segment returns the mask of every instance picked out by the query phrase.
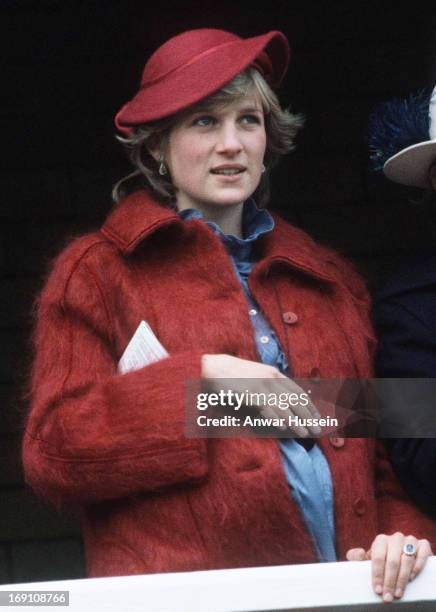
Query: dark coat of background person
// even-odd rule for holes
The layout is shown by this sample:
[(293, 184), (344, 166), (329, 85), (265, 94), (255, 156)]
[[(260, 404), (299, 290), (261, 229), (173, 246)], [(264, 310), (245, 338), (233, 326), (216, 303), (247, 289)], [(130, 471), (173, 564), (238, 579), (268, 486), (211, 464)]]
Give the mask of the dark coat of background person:
[[(397, 272), (380, 293), (374, 307), (374, 320), (377, 332), (380, 338), (376, 361), (376, 373), (378, 377), (395, 378), (436, 378), (436, 252), (430, 252), (411, 261)], [(432, 438), (389, 439), (385, 440), (389, 449), (393, 466), (405, 488), (420, 507), (432, 515), (436, 516), (436, 487), (435, 483), (436, 463), (436, 440)]]
[(114, 138), (113, 115), (137, 88), (145, 58), (168, 37), (194, 27), (222, 27), (246, 37), (278, 28), (288, 35), (293, 51), (289, 73), (280, 96), (294, 111), (306, 114), (306, 126), (297, 140), (297, 150), (276, 169), (273, 179), (272, 200), (276, 211), (320, 241), (354, 260), (374, 287), (380, 286), (399, 262), (426, 240), (425, 221), (409, 213), (408, 191), (393, 185), (374, 183), (367, 171), (367, 151), (364, 135), (369, 112), (375, 103), (425, 86), (433, 75), (435, 18), (428, 6), (359, 2), (308, 3), (279, 0), (270, 3), (240, 2), (201, 2), (197, 1), (154, 3), (132, 0), (4, 0), (0, 7), (0, 48), (4, 64), (0, 119), (2, 137), (0, 274), (1, 278), (0, 342), (3, 348), (0, 375), (1, 418), (0, 423), (0, 582), (5, 583), (84, 576), (80, 530), (76, 519), (50, 510), (24, 486), (20, 461), (20, 445), (26, 402), (21, 400), (30, 360), (30, 339), (33, 322), (33, 301), (45, 278), (49, 262), (73, 236), (100, 226), (111, 207), (110, 186), (129, 171), (128, 164)]

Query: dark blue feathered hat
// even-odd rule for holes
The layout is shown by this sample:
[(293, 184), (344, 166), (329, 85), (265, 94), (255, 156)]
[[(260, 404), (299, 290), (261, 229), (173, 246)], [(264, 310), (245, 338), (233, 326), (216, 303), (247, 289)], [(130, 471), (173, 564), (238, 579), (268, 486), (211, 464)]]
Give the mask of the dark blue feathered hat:
[(411, 95), (405, 99), (395, 99), (377, 106), (369, 119), (369, 142), (372, 170), (383, 170), (386, 176), (392, 180), (401, 183), (421, 187), (429, 187), (428, 171), (431, 164), (436, 161), (436, 86), (433, 91), (425, 90)]

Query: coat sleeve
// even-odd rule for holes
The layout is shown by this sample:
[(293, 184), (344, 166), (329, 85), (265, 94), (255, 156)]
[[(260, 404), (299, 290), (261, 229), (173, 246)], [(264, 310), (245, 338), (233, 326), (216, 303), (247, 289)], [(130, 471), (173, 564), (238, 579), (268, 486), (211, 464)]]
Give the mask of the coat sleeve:
[(425, 310), (424, 305), (419, 305), (419, 298), (408, 299), (400, 295), (378, 300), (375, 304), (373, 312), (373, 319), (380, 339), (376, 359), (376, 372), (379, 377), (411, 378), (415, 377), (430, 378), (434, 377), (436, 372), (436, 342), (434, 334), (434, 327), (427, 325), (423, 314)]
[(378, 522), (378, 533), (390, 534), (399, 531), (407, 535), (413, 535), (419, 539), (428, 539), (432, 546), (432, 550), (436, 552), (436, 520), (421, 511), (403, 489), (395, 475), (384, 445), (378, 441), (377, 450), (376, 490), (377, 498)]
[(35, 340), (36, 355), (31, 382), (31, 407), (26, 426), (23, 444), (23, 460), (26, 480), (38, 494), (59, 506), (66, 504), (88, 504), (179, 484), (195, 482), (205, 477), (208, 470), (206, 440), (184, 437), (184, 385), (186, 380), (199, 378), (201, 371), (201, 353), (188, 351), (174, 355), (130, 373), (119, 375), (111, 341), (111, 324), (99, 289), (87, 264), (83, 261), (72, 267), (60, 257), (39, 299)]
[[(415, 493), (418, 488), (423, 494), (423, 480), (427, 474), (427, 481), (425, 502), (420, 508), (428, 509), (434, 499), (433, 488), (428, 478), (430, 474), (425, 461), (421, 461), (418, 466), (417, 459), (436, 457), (434, 440), (426, 440), (391, 440), (394, 447), (394, 454), (390, 459), (382, 441), (377, 441), (377, 451), (375, 484), (377, 496), (378, 523), (378, 532), (391, 534), (397, 531), (428, 539), (432, 542), (433, 550), (436, 550), (436, 522), (422, 512), (416, 505), (418, 497)], [(371, 299), (365, 285), (360, 276), (349, 262), (335, 255), (330, 253), (331, 260), (350, 293), (357, 308), (363, 325), (362, 329), (367, 337), (371, 356), (377, 359), (376, 363), (380, 365), (380, 358), (391, 361), (393, 354), (399, 355), (398, 351), (410, 349), (410, 336), (407, 343), (407, 332), (400, 338), (397, 346), (388, 348), (382, 336), (378, 350), (370, 314)], [(404, 452), (410, 452), (418, 446), (421, 451), (421, 457), (417, 451), (414, 456), (416, 463), (408, 462), (406, 467), (404, 460), (400, 460), (399, 455)], [(388, 307), (383, 314), (375, 308), (388, 326), (392, 324), (391, 314)], [(399, 376), (391, 371), (381, 373), (380, 369), (376, 372), (378, 376)], [(371, 363), (366, 376), (373, 376)], [(394, 461), (395, 474), (390, 460)], [(427, 350), (427, 345), (423, 343), (423, 350)], [(433, 461), (432, 474), (436, 465)], [(413, 500), (408, 494), (413, 495)], [(409, 472), (406, 476), (406, 468)], [(402, 487), (406, 487), (407, 493)]]
[[(371, 318), (371, 298), (365, 282), (353, 264), (343, 258), (335, 252), (325, 248), (324, 259), (330, 263), (339, 284), (346, 292), (349, 304), (352, 305), (352, 309), (357, 315), (354, 328), (349, 331), (349, 340), (355, 347), (356, 366), (358, 364), (359, 378), (371, 378), (374, 374), (374, 359), (377, 343)], [(363, 338), (365, 343), (360, 342), (359, 337)], [(361, 350), (364, 343), (364, 350)]]
[[(376, 361), (376, 372), (379, 377), (414, 378), (434, 378), (436, 371), (436, 351), (434, 329), (426, 323), (424, 315), (433, 308), (432, 302), (422, 289), (421, 294), (393, 295), (377, 301), (374, 310), (374, 320), (380, 338)], [(406, 490), (419, 506), (428, 513), (436, 517), (436, 489), (434, 485), (434, 476), (436, 469), (436, 440), (432, 438), (405, 438), (401, 439), (386, 439), (386, 443), (394, 469)], [(390, 400), (395, 406), (395, 388), (393, 388)], [(424, 304), (428, 304), (427, 310)]]
[(364, 280), (353, 264), (332, 251), (328, 251), (328, 259), (336, 268), (338, 275), (338, 279), (347, 289), (350, 293), (357, 307), (362, 320), (364, 324), (365, 332), (372, 338), (374, 338), (374, 333), (370, 315), (371, 311), (371, 298), (368, 289)]

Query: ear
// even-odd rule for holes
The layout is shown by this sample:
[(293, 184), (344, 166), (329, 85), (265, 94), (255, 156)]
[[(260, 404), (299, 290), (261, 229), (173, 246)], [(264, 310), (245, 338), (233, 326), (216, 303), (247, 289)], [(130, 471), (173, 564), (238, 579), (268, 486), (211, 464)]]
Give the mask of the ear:
[(158, 163), (164, 160), (165, 153), (166, 141), (162, 134), (154, 134), (149, 137), (146, 145), (147, 151), (154, 159)]
[(163, 157), (163, 153), (160, 147), (154, 147), (148, 146), (147, 149), (148, 153), (153, 157), (156, 162), (158, 162), (162, 161)]
[(436, 163), (433, 163), (429, 170), (429, 178), (432, 185), (434, 191), (436, 192)]

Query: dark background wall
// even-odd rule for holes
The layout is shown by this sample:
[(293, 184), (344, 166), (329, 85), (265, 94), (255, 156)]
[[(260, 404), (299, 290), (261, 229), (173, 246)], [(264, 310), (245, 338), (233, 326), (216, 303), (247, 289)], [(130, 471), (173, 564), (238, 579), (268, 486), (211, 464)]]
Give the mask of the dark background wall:
[(365, 136), (367, 114), (376, 102), (405, 94), (434, 82), (436, 71), (435, 13), (416, 1), (401, 9), (398, 2), (366, 2), (269, 0), (258, 5), (242, 1), (145, 3), (133, 0), (1, 1), (0, 6), (0, 55), (5, 63), (1, 81), (0, 124), (3, 163), (0, 173), (0, 272), (1, 276), (0, 341), (2, 347), (0, 379), (0, 583), (84, 576), (84, 566), (78, 521), (74, 515), (56, 513), (39, 500), (24, 486), (20, 461), (20, 442), (26, 403), (22, 398), (29, 361), (34, 297), (42, 282), (49, 261), (72, 235), (98, 226), (109, 210), (111, 185), (129, 170), (115, 139), (112, 118), (119, 107), (135, 92), (145, 58), (169, 36), (194, 27), (220, 27), (247, 36), (279, 28), (287, 34), (294, 52), (288, 77), (282, 89), (282, 102), (306, 115), (306, 127), (298, 138), (298, 149), (277, 168), (274, 180), (272, 206), (323, 242), (340, 250), (356, 262), (375, 291), (401, 260), (428, 241), (426, 220), (407, 200), (416, 194), (368, 175)]

